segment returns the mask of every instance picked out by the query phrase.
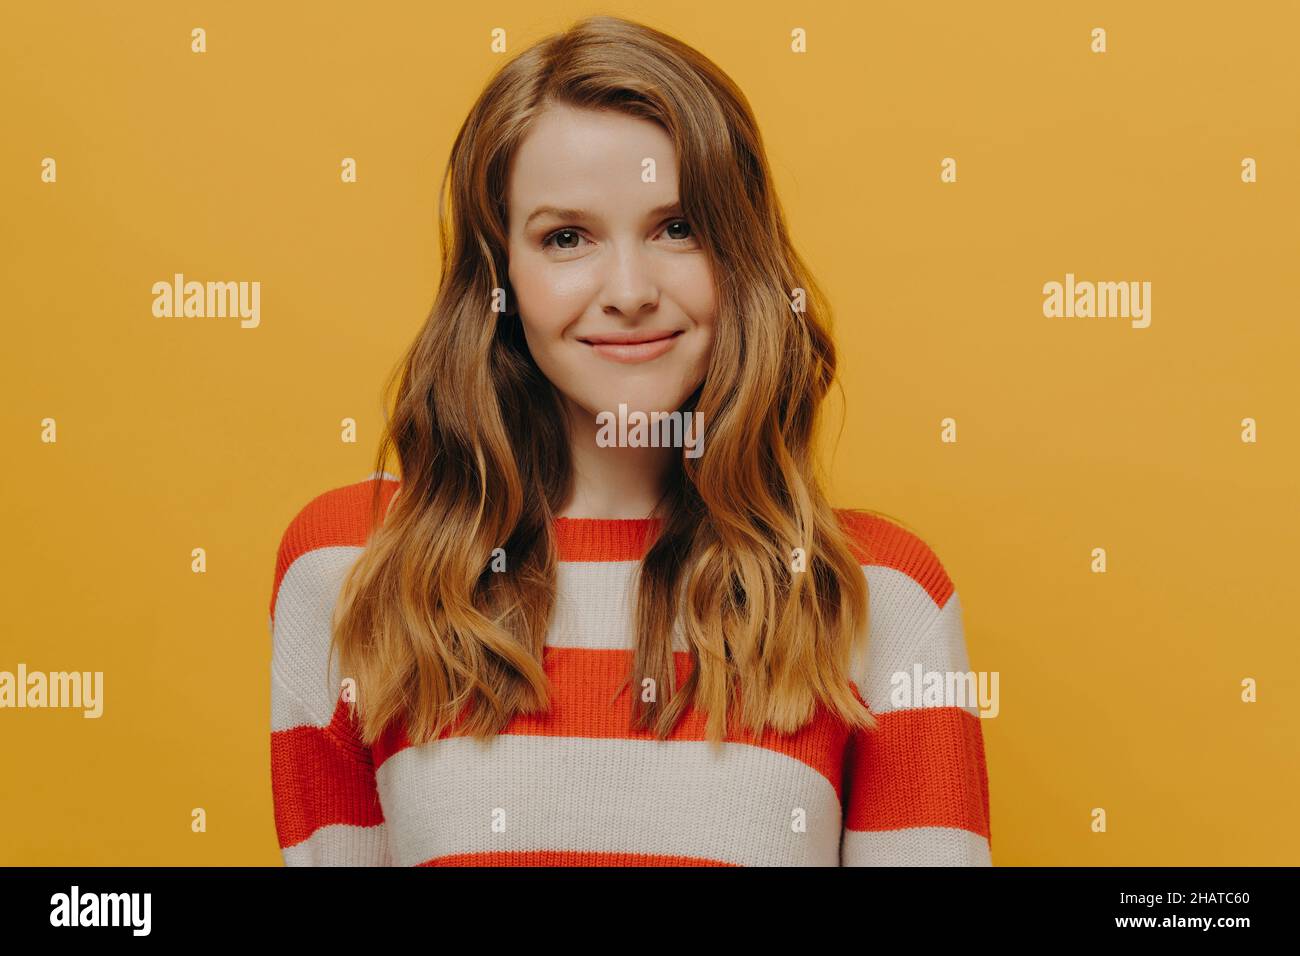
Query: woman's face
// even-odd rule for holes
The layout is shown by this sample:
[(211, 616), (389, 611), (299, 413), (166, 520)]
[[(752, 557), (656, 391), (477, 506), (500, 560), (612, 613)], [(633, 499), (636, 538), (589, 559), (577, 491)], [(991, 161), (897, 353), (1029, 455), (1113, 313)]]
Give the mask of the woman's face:
[[(601, 411), (618, 415), (621, 402), (629, 411), (676, 411), (703, 381), (712, 345), (716, 303), (714, 284), (706, 256), (680, 212), (675, 152), (670, 138), (657, 123), (620, 113), (554, 106), (540, 116), (515, 154), (508, 179), (509, 273), (528, 347), (541, 370), (568, 401), (571, 414), (594, 420)], [(654, 159), (655, 181), (643, 182), (645, 159)]]

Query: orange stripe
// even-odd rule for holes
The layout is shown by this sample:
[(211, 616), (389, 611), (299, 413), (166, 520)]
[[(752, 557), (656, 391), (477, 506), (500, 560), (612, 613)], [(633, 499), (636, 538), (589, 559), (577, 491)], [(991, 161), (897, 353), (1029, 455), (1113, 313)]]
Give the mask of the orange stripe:
[(836, 509), (835, 512), (850, 541), (850, 549), (860, 564), (885, 566), (905, 573), (925, 589), (940, 609), (946, 604), (954, 589), (953, 583), (935, 553), (922, 539), (893, 520), (876, 514), (854, 509)]
[(610, 867), (695, 867), (734, 866), (730, 863), (697, 857), (630, 853), (558, 850), (528, 851), (493, 851), (474, 853), (451, 854), (434, 858), (418, 865), (424, 867), (447, 866), (510, 866), (533, 867), (573, 866)]
[(662, 524), (662, 519), (602, 519), (561, 517), (555, 520), (553, 527), (557, 548), (557, 557), (559, 561), (574, 562), (627, 561), (640, 559), (647, 553)]
[[(501, 732), (509, 734), (655, 740), (651, 731), (629, 729), (632, 687), (624, 689), (615, 703), (609, 703), (632, 663), (633, 655), (630, 650), (601, 650), (545, 646), (543, 664), (552, 686), (550, 713), (516, 715)], [(732, 729), (723, 739), (765, 747), (798, 759), (826, 777), (840, 795), (842, 774), (841, 757), (848, 742), (848, 728), (823, 706), (819, 706), (812, 720), (794, 734), (781, 735), (768, 728), (758, 738), (747, 728), (736, 728), (737, 714), (730, 713)], [(705, 741), (706, 716), (692, 705), (665, 740)], [(395, 753), (410, 746), (405, 727), (392, 727), (371, 749), (376, 768)], [(689, 652), (674, 652), (679, 689), (694, 667)], [(464, 719), (465, 711), (453, 727), (442, 734), (442, 738), (453, 736)]]
[(928, 826), (956, 827), (989, 837), (989, 814), (986, 765), (980, 719), (962, 708), (947, 706), (908, 709), (877, 714), (878, 729), (854, 734), (846, 759), (846, 775), (849, 801), (844, 820), (847, 828), (864, 832)]
[(340, 701), (330, 728), (303, 726), (271, 732), (271, 761), (274, 816), (281, 849), (300, 843), (321, 827), (332, 824), (371, 826), (385, 822), (375, 783), (374, 766), (364, 747), (340, 739), (338, 728), (347, 713), (347, 704)]

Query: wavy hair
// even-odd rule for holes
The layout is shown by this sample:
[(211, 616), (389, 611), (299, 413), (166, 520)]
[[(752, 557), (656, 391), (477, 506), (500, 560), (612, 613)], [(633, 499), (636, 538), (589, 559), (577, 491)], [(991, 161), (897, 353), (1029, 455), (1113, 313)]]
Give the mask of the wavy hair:
[[(331, 650), (356, 687), (359, 737), (370, 745), (396, 720), (414, 745), (452, 731), (483, 738), (499, 733), (514, 716), (550, 708), (542, 651), (554, 603), (558, 556), (553, 523), (571, 488), (571, 458), (560, 398), (527, 350), (507, 275), (507, 175), (511, 158), (537, 116), (553, 103), (625, 113), (659, 123), (675, 143), (682, 210), (711, 265), (718, 305), (713, 349), (704, 381), (680, 410), (703, 412), (709, 450), (674, 467), (637, 576), (635, 652), (620, 694), (653, 678), (653, 701), (632, 693), (632, 728), (666, 737), (691, 705), (707, 715), (706, 737), (715, 744), (733, 731), (732, 713), (754, 733), (794, 733), (824, 706), (851, 727), (875, 728), (875, 720), (848, 680), (851, 649), (867, 628), (868, 586), (840, 519), (825, 498), (813, 448), (820, 406), (836, 375), (826, 298), (792, 247), (754, 115), (739, 87), (709, 59), (674, 37), (624, 19), (596, 15), (536, 43), (502, 66), (473, 105), (452, 146), (439, 197), (441, 279), (431, 312), (384, 391), (401, 375), (375, 464), (381, 474), (395, 448), (401, 482), (385, 510), (377, 479), (367, 545), (348, 573), (333, 615)], [(677, 688), (672, 631), (679, 625), (694, 666)], [(510, 558), (506, 574), (490, 570), (490, 555), (500, 546)], [(799, 548), (807, 569), (794, 570)], [(509, 309), (495, 309), (502, 289)]]

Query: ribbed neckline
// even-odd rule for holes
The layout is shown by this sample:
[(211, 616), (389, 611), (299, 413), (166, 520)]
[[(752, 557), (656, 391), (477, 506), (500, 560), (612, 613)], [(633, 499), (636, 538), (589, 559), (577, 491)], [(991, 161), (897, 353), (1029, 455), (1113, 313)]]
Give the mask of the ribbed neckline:
[(559, 561), (613, 561), (638, 560), (644, 556), (663, 522), (663, 518), (601, 518), (557, 517), (553, 524)]

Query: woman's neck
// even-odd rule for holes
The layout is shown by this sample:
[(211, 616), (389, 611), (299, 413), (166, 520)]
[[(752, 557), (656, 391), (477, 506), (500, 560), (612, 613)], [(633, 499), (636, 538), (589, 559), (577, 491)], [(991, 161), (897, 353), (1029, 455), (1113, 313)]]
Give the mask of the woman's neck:
[(593, 415), (573, 406), (570, 411), (570, 440), (573, 480), (570, 497), (558, 512), (558, 517), (610, 519), (642, 519), (654, 516), (665, 492), (667, 478), (682, 450), (671, 447), (602, 447), (597, 444), (598, 427)]

